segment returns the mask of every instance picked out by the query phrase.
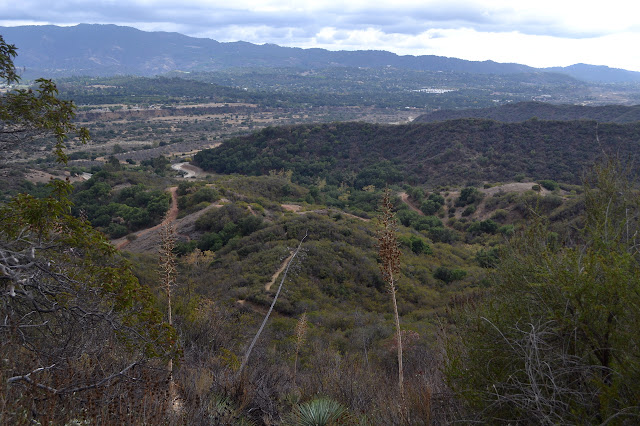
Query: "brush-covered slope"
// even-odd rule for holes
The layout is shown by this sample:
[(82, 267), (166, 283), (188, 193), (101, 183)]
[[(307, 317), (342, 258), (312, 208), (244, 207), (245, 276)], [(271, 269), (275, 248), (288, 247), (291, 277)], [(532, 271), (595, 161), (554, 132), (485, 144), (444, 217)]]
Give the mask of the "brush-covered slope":
[(292, 170), (294, 182), (312, 183), (325, 178), (327, 183), (338, 184), (344, 183), (359, 188), (405, 182), (413, 184), (445, 185), (487, 181), (491, 182), (512, 180), (517, 176), (526, 176), (535, 179), (550, 179), (570, 183), (579, 183), (583, 170), (601, 156), (603, 151), (625, 157), (634, 157), (640, 147), (640, 123), (626, 124), (600, 124), (590, 121), (572, 121), (568, 122), (532, 120), (521, 123), (501, 123), (487, 120), (465, 119), (430, 124), (380, 125), (361, 123), (337, 123), (268, 128), (248, 136), (228, 140), (221, 147), (200, 152), (194, 159), (197, 165), (208, 171), (254, 175), (268, 174), (272, 170)]
[(640, 105), (628, 106), (619, 105), (591, 106), (572, 105), (566, 104), (560, 105), (538, 102), (520, 102), (513, 104), (508, 104), (496, 107), (488, 108), (453, 110), (439, 110), (417, 117), (413, 122), (428, 123), (465, 118), (472, 118), (489, 119), (504, 122), (520, 122), (535, 118), (546, 120), (559, 120), (563, 121), (580, 120), (594, 120), (599, 122), (626, 123), (640, 121)]

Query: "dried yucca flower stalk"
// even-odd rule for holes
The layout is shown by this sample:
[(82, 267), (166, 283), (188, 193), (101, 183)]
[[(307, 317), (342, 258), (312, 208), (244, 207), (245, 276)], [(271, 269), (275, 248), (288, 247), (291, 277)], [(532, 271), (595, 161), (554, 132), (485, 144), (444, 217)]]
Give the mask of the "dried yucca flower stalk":
[(296, 325), (295, 332), (296, 337), (295, 356), (293, 378), (294, 384), (295, 382), (297, 371), (297, 366), (299, 351), (305, 339), (308, 326), (306, 311), (301, 316)]
[(380, 215), (378, 219), (380, 228), (378, 232), (378, 245), (380, 262), (380, 268), (383, 279), (392, 298), (396, 329), (396, 335), (398, 358), (398, 374), (399, 388), (402, 400), (404, 401), (403, 368), (401, 331), (396, 296), (397, 291), (395, 274), (400, 273), (400, 252), (396, 235), (397, 225), (393, 208), (390, 198), (390, 191), (387, 187), (385, 191), (381, 202)]

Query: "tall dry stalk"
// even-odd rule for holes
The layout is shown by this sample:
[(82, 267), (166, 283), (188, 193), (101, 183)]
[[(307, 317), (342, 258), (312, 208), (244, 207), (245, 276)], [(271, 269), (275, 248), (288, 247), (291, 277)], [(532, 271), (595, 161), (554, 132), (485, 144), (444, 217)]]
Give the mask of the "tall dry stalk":
[[(167, 310), (167, 320), (169, 325), (172, 326), (172, 291), (176, 284), (177, 275), (176, 260), (176, 256), (174, 252), (176, 236), (174, 227), (168, 222), (162, 225), (160, 232), (161, 244), (159, 251), (159, 269), (161, 285), (166, 294), (168, 307)], [(171, 358), (168, 363), (169, 379), (169, 394), (172, 407), (176, 400), (175, 387), (173, 377), (173, 364)]]
[(308, 326), (306, 311), (301, 316), (296, 326), (295, 331), (296, 340), (295, 353), (294, 369), (293, 376), (293, 381), (295, 384), (297, 372), (297, 366), (299, 351), (305, 339)]
[(378, 219), (381, 228), (378, 233), (378, 243), (381, 273), (388, 290), (391, 295), (395, 318), (398, 360), (398, 380), (401, 397), (404, 405), (403, 361), (401, 331), (396, 296), (397, 289), (394, 274), (398, 274), (400, 270), (400, 251), (396, 234), (397, 224), (393, 210), (393, 206), (390, 200), (390, 190), (386, 188), (381, 203), (381, 213)]

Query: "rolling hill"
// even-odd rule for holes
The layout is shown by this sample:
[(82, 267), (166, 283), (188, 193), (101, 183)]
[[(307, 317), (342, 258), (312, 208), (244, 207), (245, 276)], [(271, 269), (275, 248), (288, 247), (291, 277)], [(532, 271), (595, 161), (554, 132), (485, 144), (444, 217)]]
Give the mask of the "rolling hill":
[(558, 121), (530, 120), (520, 123), (507, 123), (478, 119), (461, 119), (436, 123), (397, 125), (379, 125), (364, 123), (336, 123), (268, 128), (248, 136), (231, 139), (216, 149), (200, 151), (193, 160), (203, 169), (220, 173), (238, 173), (252, 175), (268, 174), (272, 170), (292, 170), (294, 181), (309, 184), (321, 179), (335, 185), (345, 184), (359, 188), (373, 184), (379, 188), (389, 184), (404, 182), (433, 186), (514, 180), (517, 176), (537, 179), (552, 179), (569, 183), (580, 183), (583, 170), (591, 165), (605, 152), (625, 158), (635, 158), (640, 147), (640, 123), (623, 124), (599, 124), (594, 121)]

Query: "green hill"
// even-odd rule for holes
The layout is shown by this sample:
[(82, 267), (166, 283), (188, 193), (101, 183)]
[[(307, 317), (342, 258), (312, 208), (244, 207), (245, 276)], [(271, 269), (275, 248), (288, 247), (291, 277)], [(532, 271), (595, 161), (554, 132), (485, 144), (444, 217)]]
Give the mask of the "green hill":
[(593, 106), (572, 105), (566, 104), (561, 105), (539, 102), (518, 102), (520, 103), (502, 105), (497, 107), (487, 108), (452, 110), (439, 110), (417, 117), (413, 122), (427, 123), (466, 118), (490, 119), (502, 122), (520, 122), (535, 118), (546, 120), (570, 121), (575, 120), (592, 120), (600, 122), (625, 123), (640, 121), (640, 105), (629, 106), (619, 105)]
[(431, 186), (504, 181), (509, 181), (526, 176), (535, 180), (550, 179), (570, 183), (580, 183), (582, 172), (605, 152), (631, 158), (635, 158), (640, 140), (640, 123), (622, 124), (598, 124), (592, 121), (554, 121), (532, 120), (520, 123), (504, 123), (475, 119), (463, 119), (432, 124), (380, 125), (361, 123), (337, 123), (268, 128), (248, 136), (231, 139), (216, 149), (202, 151), (193, 158), (196, 164), (208, 171), (254, 175), (266, 174), (273, 170), (292, 170), (294, 181), (309, 184), (325, 178), (327, 183), (338, 185), (344, 183), (359, 189), (369, 185), (379, 187), (394, 183), (427, 184)]

